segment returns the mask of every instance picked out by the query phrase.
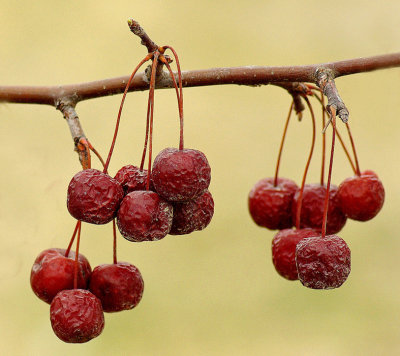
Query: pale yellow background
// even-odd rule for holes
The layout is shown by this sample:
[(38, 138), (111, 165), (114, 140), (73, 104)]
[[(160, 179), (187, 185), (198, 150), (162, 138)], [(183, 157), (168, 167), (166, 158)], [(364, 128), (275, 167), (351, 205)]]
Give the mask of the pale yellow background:
[[(352, 273), (341, 289), (330, 291), (312, 291), (278, 276), (271, 262), (270, 244), (274, 233), (253, 225), (247, 210), (247, 194), (256, 181), (273, 173), (281, 131), (291, 98), (283, 90), (272, 86), (256, 88), (231, 86), (185, 89), (185, 145), (205, 151), (212, 167), (211, 189), (216, 203), (214, 220), (205, 231), (182, 237), (169, 236), (160, 242), (135, 244), (119, 238), (119, 258), (139, 266), (145, 281), (144, 297), (136, 310), (106, 316), (106, 326), (101, 336), (84, 345), (68, 345), (58, 340), (51, 330), (48, 305), (36, 299), (29, 286), (30, 267), (40, 251), (52, 247), (66, 247), (75, 223), (66, 208), (66, 189), (70, 179), (80, 168), (68, 128), (60, 113), (50, 106), (1, 104), (0, 109), (0, 284), (0, 355), (248, 355), (400, 355), (400, 266), (399, 213), (400, 69), (392, 69), (337, 79), (337, 85), (351, 113), (350, 121), (359, 152), (361, 169), (375, 169), (384, 183), (387, 195), (384, 208), (374, 220), (364, 223), (349, 221), (340, 235), (352, 249)], [(0, 1), (0, 84), (53, 85), (89, 81), (128, 74), (147, 51), (129, 31), (125, 21), (131, 16), (138, 20), (157, 43), (173, 45), (180, 55), (183, 70), (222, 66), (311, 64), (400, 51), (399, 1), (219, 1)], [(123, 164), (138, 164), (143, 140), (147, 92), (128, 95), (116, 150), (109, 170), (114, 174)], [(86, 101), (77, 106), (85, 132), (97, 149), (106, 157), (121, 96)], [(178, 119), (174, 91), (156, 91), (154, 152), (178, 144)], [(310, 137), (310, 122), (307, 114), (302, 123), (292, 121), (282, 164), (281, 174), (300, 182)], [(93, 266), (111, 261), (111, 226), (84, 226), (81, 249)], [(333, 180), (337, 184), (352, 173), (338, 145)], [(308, 181), (316, 181), (319, 176), (320, 139)]]

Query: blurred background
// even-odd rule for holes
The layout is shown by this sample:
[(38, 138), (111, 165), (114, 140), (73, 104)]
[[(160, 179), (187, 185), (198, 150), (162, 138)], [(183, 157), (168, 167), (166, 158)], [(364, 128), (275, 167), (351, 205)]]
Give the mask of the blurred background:
[[(0, 340), (2, 355), (242, 355), (398, 355), (400, 351), (399, 214), (400, 68), (338, 78), (337, 86), (350, 111), (350, 121), (359, 155), (361, 169), (375, 169), (386, 189), (385, 205), (377, 218), (365, 223), (349, 221), (339, 235), (347, 241), (352, 251), (352, 273), (342, 288), (329, 291), (314, 291), (280, 277), (272, 266), (270, 245), (275, 232), (256, 227), (247, 212), (247, 195), (257, 180), (273, 175), (282, 130), (291, 99), (284, 90), (271, 86), (260, 87), (228, 86), (184, 89), (186, 147), (202, 150), (207, 156), (212, 167), (211, 191), (215, 200), (215, 216), (207, 229), (187, 236), (168, 236), (160, 242), (135, 244), (119, 238), (119, 260), (132, 262), (141, 270), (145, 283), (144, 297), (136, 309), (127, 312), (106, 315), (106, 326), (101, 336), (86, 344), (70, 345), (62, 342), (53, 334), (49, 319), (49, 306), (35, 297), (29, 285), (30, 270), (35, 258), (42, 250), (52, 247), (66, 248), (75, 224), (66, 207), (66, 189), (71, 178), (80, 168), (68, 127), (59, 112), (49, 106), (0, 104), (0, 232)], [(400, 2), (334, 1), (182, 1), (50, 1), (20, 2), (0, 0), (0, 84), (5, 85), (58, 85), (90, 81), (129, 74), (147, 51), (127, 28), (126, 19), (134, 17), (156, 43), (172, 45), (179, 53), (183, 70), (248, 65), (295, 65), (320, 63), (400, 51), (399, 16)], [(112, 175), (124, 164), (139, 164), (144, 135), (147, 92), (130, 94), (126, 101), (120, 132), (110, 169)], [(76, 108), (86, 135), (104, 157), (108, 154), (121, 95), (81, 102)], [(310, 116), (306, 114), (302, 122), (293, 120), (289, 130), (280, 174), (300, 182), (311, 139)], [(175, 94), (172, 90), (156, 91), (154, 152), (178, 144), (178, 115)], [(112, 262), (112, 226), (83, 225), (81, 251), (93, 265)], [(336, 146), (333, 180), (336, 185), (353, 174), (341, 148)], [(318, 140), (308, 182), (318, 182), (321, 134)], [(316, 100), (313, 108), (320, 115)], [(94, 158), (94, 168), (101, 167)]]

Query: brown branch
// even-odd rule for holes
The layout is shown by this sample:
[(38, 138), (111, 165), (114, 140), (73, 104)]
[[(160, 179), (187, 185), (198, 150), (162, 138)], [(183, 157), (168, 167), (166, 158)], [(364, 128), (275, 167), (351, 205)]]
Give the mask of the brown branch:
[[(400, 53), (389, 54), (365, 58), (360, 58), (328, 63), (302, 66), (285, 66), (281, 67), (251, 66), (228, 68), (215, 68), (182, 72), (183, 87), (194, 87), (229, 84), (248, 85), (254, 86), (271, 84), (280, 85), (279, 82), (289, 83), (298, 82), (309, 82), (318, 83), (317, 73), (323, 70), (330, 70), (333, 78), (353, 74), (395, 67), (400, 67)], [(67, 99), (75, 104), (80, 101), (122, 93), (128, 80), (128, 76), (119, 77), (91, 82), (68, 85), (56, 86), (0, 86), (0, 102), (43, 104), (57, 106), (61, 100)], [(134, 79), (128, 91), (141, 91), (150, 89), (147, 75), (139, 73)], [(174, 88), (173, 81), (168, 76), (162, 76), (156, 84), (156, 89), (169, 88)]]

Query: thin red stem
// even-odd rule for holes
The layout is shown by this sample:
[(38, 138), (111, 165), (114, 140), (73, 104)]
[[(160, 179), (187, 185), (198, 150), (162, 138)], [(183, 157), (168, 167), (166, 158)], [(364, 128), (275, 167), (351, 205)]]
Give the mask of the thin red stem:
[[(324, 184), (325, 163), (326, 147), (326, 135), (324, 131), (322, 134), (322, 153), (321, 172), (321, 176), (320, 181), (322, 187)], [(324, 96), (322, 92), (321, 93), (322, 115), (322, 128), (323, 130), (326, 124), (325, 119), (325, 109)]]
[(68, 257), (73, 243), (75, 239), (76, 234), (80, 224), (80, 221), (77, 221), (74, 230), (73, 234), (70, 240), (69, 244), (65, 253), (65, 257)]
[(180, 109), (180, 113), (182, 113), (182, 115), (180, 115), (180, 137), (179, 150), (183, 150), (184, 146), (184, 139), (183, 128), (184, 124), (183, 109), (183, 91), (182, 76), (179, 59), (177, 53), (172, 47), (168, 46), (164, 46), (165, 49), (170, 49), (172, 52), (174, 56), (176, 63), (178, 75), (178, 79), (180, 95), (179, 94), (180, 100), (179, 105)]
[(146, 123), (146, 129), (144, 146), (142, 156), (140, 167), (141, 172), (142, 171), (144, 166), (145, 159), (147, 150), (148, 141), (150, 121), (150, 115), (149, 115), (151, 104), (150, 100), (148, 100), (147, 114)]
[(78, 273), (79, 261), (78, 263), (79, 251), (80, 240), (81, 230), (81, 221), (78, 221), (78, 227), (79, 225), (78, 232), (76, 247), (75, 255), (74, 272), (74, 284), (73, 282), (74, 289), (77, 289), (78, 285)]
[(117, 137), (120, 120), (121, 115), (125, 99), (130, 86), (133, 79), (140, 67), (152, 57), (152, 54), (148, 54), (144, 59), (142, 59), (132, 73), (125, 88), (122, 98), (117, 118), (116, 125), (112, 142), (106, 162), (103, 171), (105, 173), (107, 173), (108, 168), (111, 158)]
[(151, 165), (152, 163), (152, 150), (153, 128), (153, 124), (154, 102), (154, 95), (155, 83), (157, 63), (158, 63), (159, 52), (155, 52), (153, 60), (151, 75), (150, 84), (149, 94), (150, 108), (150, 114), (148, 111), (148, 117), (150, 116), (149, 140), (148, 174), (147, 177), (146, 186), (146, 190), (150, 190)]
[(336, 124), (336, 115), (335, 110), (331, 107), (332, 123), (333, 129), (332, 134), (332, 138), (331, 151), (329, 167), (327, 183), (326, 188), (326, 192), (324, 204), (323, 220), (322, 225), (322, 230), (321, 234), (322, 238), (324, 238), (326, 234), (326, 228), (328, 212), (329, 204), (330, 188), (332, 172), (333, 163), (334, 151), (335, 142)]
[(278, 176), (281, 159), (284, 143), (286, 137), (288, 126), (290, 120), (294, 105), (294, 101), (292, 101), (287, 117), (285, 124), (283, 133), (280, 145), (278, 156), (277, 160), (275, 173), (274, 180), (274, 186), (276, 187), (278, 183)]
[(180, 138), (179, 149), (182, 150), (183, 148), (183, 103), (180, 99), (180, 94), (176, 81), (175, 77), (169, 64), (167, 61), (163, 61), (169, 72), (171, 78), (173, 82), (176, 92), (178, 102), (178, 106), (180, 122)]
[(303, 97), (306, 102), (311, 114), (312, 122), (312, 127), (313, 131), (312, 138), (312, 142), (309, 154), (305, 168), (304, 172), (301, 186), (297, 203), (296, 218), (296, 229), (300, 229), (300, 221), (303, 193), (306, 179), (313, 152), (315, 144), (316, 132), (316, 126), (314, 113), (311, 105), (307, 97)]
[(115, 219), (113, 219), (113, 263), (116, 264), (117, 264), (117, 241), (116, 226)]
[(98, 152), (94, 147), (90, 147), (90, 148), (92, 151), (97, 157), (101, 163), (104, 169), (105, 166), (105, 163), (101, 156)]
[(350, 140), (352, 148), (355, 161), (356, 169), (356, 173), (359, 177), (361, 174), (359, 166), (358, 158), (355, 147), (354, 141), (351, 133), (349, 124), (347, 123), (346, 122), (346, 126)]

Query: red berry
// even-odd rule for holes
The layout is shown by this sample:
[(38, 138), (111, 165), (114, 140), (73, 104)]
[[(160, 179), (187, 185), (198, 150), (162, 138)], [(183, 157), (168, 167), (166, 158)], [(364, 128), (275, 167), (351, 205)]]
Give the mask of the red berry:
[(118, 181), (106, 174), (94, 169), (87, 169), (77, 173), (72, 179), (68, 187), (67, 206), (71, 215), (78, 220), (95, 224), (105, 224), (111, 221), (115, 216), (120, 203), (124, 195), (123, 190)]
[(140, 302), (143, 293), (144, 283), (140, 272), (134, 265), (124, 262), (119, 262), (115, 264), (105, 264), (95, 267), (92, 274), (90, 284), (90, 291), (101, 301), (104, 312), (115, 312), (132, 309)]
[(289, 280), (297, 280), (298, 276), (295, 258), (296, 246), (301, 240), (307, 237), (318, 236), (319, 234), (316, 230), (308, 228), (304, 229), (285, 229), (278, 232), (274, 237), (272, 241), (272, 258), (276, 271), (283, 277)]
[(376, 174), (371, 171), (367, 171), (358, 176), (354, 176), (346, 179), (339, 185), (338, 194), (339, 201), (342, 211), (351, 219), (361, 221), (366, 221), (371, 219), (376, 216), (381, 209), (383, 205), (385, 197), (385, 193), (383, 185)]
[[(31, 272), (30, 281), (33, 292), (42, 300), (50, 304), (58, 292), (64, 290), (73, 288), (75, 265), (75, 252), (71, 251), (67, 257), (65, 257), (66, 249), (53, 248), (41, 252), (33, 264)], [(86, 289), (88, 285), (91, 273), (91, 268), (89, 263), (85, 256), (79, 253), (78, 262), (78, 288)]]
[(172, 203), (173, 207), (173, 217), (172, 226), (170, 232), (171, 235), (181, 235), (190, 233), (197, 230), (202, 230), (207, 227), (211, 220), (214, 212), (214, 202), (211, 194), (208, 190), (196, 199), (191, 201), (179, 203)]
[(264, 178), (257, 183), (252, 189), (249, 194), (248, 203), (250, 213), (255, 223), (260, 226), (265, 227), (272, 230), (289, 228), (293, 226), (291, 211), (293, 197), (298, 187), (294, 181), (286, 178), (278, 178), (277, 185), (274, 187), (274, 178)]
[(152, 178), (154, 186), (158, 194), (168, 201), (175, 201), (179, 202), (192, 200), (198, 197), (209, 187), (211, 176), (210, 177), (211, 170), (207, 159), (203, 153), (197, 150), (189, 149), (179, 150), (175, 148), (166, 148), (157, 155), (154, 161), (152, 172)]
[[(115, 176), (115, 179), (122, 185), (125, 195), (129, 193), (136, 190), (146, 190), (147, 176), (147, 169), (140, 170), (140, 168), (132, 165), (126, 165), (119, 170)], [(151, 180), (150, 183), (150, 190), (154, 190), (153, 184)]]
[[(302, 228), (307, 227), (316, 229), (321, 232), (323, 218), (325, 197), (326, 193), (326, 187), (319, 184), (306, 184), (304, 187), (300, 220), (301, 218), (300, 227)], [(333, 234), (339, 232), (345, 224), (347, 219), (345, 215), (342, 211), (339, 204), (337, 193), (338, 188), (334, 185), (330, 185), (329, 202), (326, 230), (326, 234)], [(300, 189), (294, 195), (292, 207), (292, 213), (293, 223), (295, 224), (296, 219), (297, 205)]]
[(331, 289), (339, 287), (346, 281), (351, 269), (351, 252), (345, 241), (338, 236), (334, 235), (328, 235), (323, 238), (319, 236), (306, 238), (299, 242), (296, 249), (296, 261), (299, 279), (304, 286), (314, 289)]
[(53, 300), (50, 307), (50, 319), (53, 330), (58, 338), (65, 342), (72, 343), (84, 343), (100, 335), (104, 327), (104, 316), (100, 300), (89, 291), (81, 289), (73, 289), (59, 292)]
[(120, 206), (117, 216), (117, 223), (119, 230), (124, 237), (128, 240), (136, 242), (160, 240), (168, 234), (171, 228), (173, 215), (173, 209), (172, 205), (160, 197), (157, 193), (150, 191), (134, 191), (125, 196)]

